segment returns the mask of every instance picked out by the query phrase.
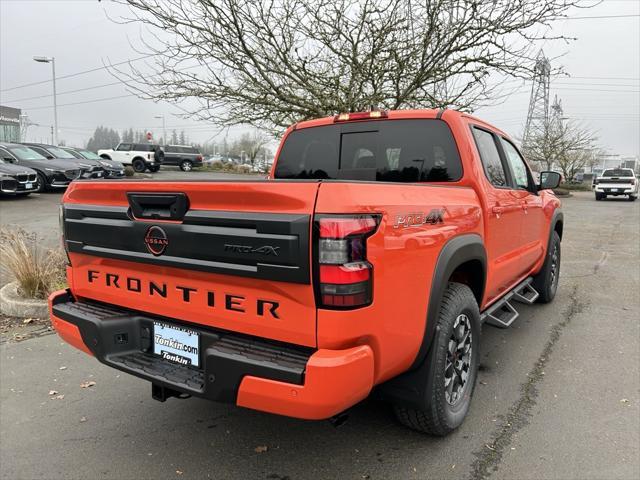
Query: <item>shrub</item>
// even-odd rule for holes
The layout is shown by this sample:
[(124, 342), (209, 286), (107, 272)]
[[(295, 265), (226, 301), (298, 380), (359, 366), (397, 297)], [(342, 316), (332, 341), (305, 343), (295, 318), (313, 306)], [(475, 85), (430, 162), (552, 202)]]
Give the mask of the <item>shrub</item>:
[(244, 165), (238, 165), (237, 168), (237, 172), (243, 174), (251, 173), (252, 169), (253, 168), (249, 165), (248, 165), (242, 164)]
[(126, 177), (130, 177), (134, 176), (135, 172), (133, 168), (130, 166), (126, 166), (124, 169), (124, 173)]
[(0, 245), (2, 253), (0, 264), (3, 270), (13, 275), (18, 283), (18, 290), (21, 295), (31, 298), (46, 298), (52, 291), (66, 286), (65, 271), (65, 256), (61, 249), (46, 249), (42, 247), (36, 235), (27, 233), (24, 229), (17, 228), (0, 230)]

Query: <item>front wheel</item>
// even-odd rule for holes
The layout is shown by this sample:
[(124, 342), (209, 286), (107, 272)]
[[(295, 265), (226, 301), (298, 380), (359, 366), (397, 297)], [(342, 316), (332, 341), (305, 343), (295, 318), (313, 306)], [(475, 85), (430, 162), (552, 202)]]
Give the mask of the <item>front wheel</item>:
[(185, 160), (180, 163), (180, 169), (183, 171), (188, 172), (192, 170), (193, 168), (193, 164), (192, 162), (188, 160)]
[(422, 408), (418, 409), (395, 405), (394, 409), (399, 422), (412, 429), (437, 436), (447, 435), (461, 425), (469, 409), (478, 371), (480, 352), (480, 315), (477, 301), (470, 288), (464, 284), (449, 282), (443, 295), (434, 339), (426, 359), (428, 369), (426, 386), (422, 394)]
[(635, 201), (637, 198), (637, 196), (633, 195), (629, 195), (629, 201)]
[(47, 187), (45, 175), (39, 172), (37, 174), (38, 181), (37, 190), (35, 190), (39, 193), (43, 193), (47, 191)]
[(539, 293), (538, 302), (543, 303), (549, 303), (554, 299), (557, 289), (559, 281), (561, 256), (561, 241), (558, 233), (554, 231), (547, 251), (547, 255), (545, 261), (541, 270), (534, 278), (532, 285)]
[(598, 201), (602, 200), (604, 196), (603, 195), (602, 193), (598, 192), (596, 192), (595, 195), (595, 200)]

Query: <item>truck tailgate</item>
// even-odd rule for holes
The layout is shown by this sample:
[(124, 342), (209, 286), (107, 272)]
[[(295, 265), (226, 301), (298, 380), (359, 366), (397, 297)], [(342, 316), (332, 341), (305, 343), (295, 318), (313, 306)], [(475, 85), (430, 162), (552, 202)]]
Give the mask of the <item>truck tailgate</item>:
[(153, 182), (74, 182), (63, 199), (65, 241), (73, 267), (70, 282), (77, 297), (96, 300), (203, 326), (208, 326), (306, 346), (316, 346), (316, 311), (310, 270), (311, 256), (311, 223), (318, 186), (317, 182), (290, 182), (286, 188), (271, 181)]

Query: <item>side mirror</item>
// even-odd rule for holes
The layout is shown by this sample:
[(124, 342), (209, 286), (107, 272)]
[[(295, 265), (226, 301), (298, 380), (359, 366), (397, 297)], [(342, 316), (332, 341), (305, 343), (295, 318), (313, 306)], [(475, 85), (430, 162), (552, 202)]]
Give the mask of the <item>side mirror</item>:
[(558, 187), (561, 181), (561, 176), (559, 173), (551, 171), (544, 171), (540, 173), (540, 183), (538, 187), (539, 190), (554, 189)]

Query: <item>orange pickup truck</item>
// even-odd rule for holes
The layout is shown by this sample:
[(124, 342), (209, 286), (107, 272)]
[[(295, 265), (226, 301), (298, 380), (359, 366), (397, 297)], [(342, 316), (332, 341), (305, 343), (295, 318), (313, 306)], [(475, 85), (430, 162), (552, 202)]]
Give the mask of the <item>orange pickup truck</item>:
[(68, 289), (50, 295), (51, 320), (61, 338), (108, 365), (151, 382), (154, 399), (197, 396), (271, 413), (307, 419), (335, 418), (374, 392), (393, 405), (401, 424), (436, 435), (445, 435), (462, 423), (470, 404), (479, 366), (482, 323), (507, 328), (518, 315), (514, 302), (551, 302), (558, 286), (563, 218), (559, 201), (550, 190), (559, 183), (559, 174), (543, 171), (535, 184), (529, 167), (508, 135), (476, 118), (450, 109), (353, 113), (297, 123), (286, 130), (268, 179), (175, 181), (83, 180), (70, 184), (59, 212), (68, 264)]

